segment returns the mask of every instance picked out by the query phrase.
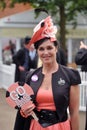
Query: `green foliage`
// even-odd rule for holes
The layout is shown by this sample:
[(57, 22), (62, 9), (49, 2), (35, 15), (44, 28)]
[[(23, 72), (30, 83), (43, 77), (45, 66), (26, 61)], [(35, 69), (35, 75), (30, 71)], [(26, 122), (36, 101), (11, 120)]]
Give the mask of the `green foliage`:
[(6, 6), (6, 2), (5, 4), (4, 0), (0, 1), (0, 9), (3, 10)]
[[(71, 21), (73, 20), (74, 22), (77, 16), (77, 13), (80, 12), (84, 11), (84, 13), (87, 13), (87, 0), (10, 0), (11, 4), (10, 3), (10, 7), (13, 7), (15, 3), (29, 3), (35, 8), (44, 8), (52, 15), (56, 17), (56, 15), (58, 16), (60, 12), (60, 8), (64, 7), (64, 12), (66, 19), (66, 21)], [(6, 3), (5, 5), (4, 0), (2, 0), (0, 3), (0, 7), (4, 8), (6, 7)]]

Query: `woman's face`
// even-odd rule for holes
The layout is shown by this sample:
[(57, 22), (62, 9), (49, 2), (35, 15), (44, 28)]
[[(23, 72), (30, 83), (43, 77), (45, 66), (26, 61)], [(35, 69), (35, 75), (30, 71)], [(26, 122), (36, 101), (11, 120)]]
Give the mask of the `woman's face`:
[(47, 64), (54, 63), (56, 61), (56, 57), (57, 47), (54, 46), (54, 43), (49, 40), (44, 41), (38, 48), (37, 51), (38, 55), (40, 58), (42, 62), (42, 64)]

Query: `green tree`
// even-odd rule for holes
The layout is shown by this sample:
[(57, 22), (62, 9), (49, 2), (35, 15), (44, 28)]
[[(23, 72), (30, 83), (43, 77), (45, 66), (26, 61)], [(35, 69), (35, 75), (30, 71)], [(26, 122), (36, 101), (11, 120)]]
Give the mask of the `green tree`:
[[(60, 41), (63, 46), (64, 50), (66, 47), (66, 24), (67, 26), (68, 22), (72, 22), (70, 23), (74, 26), (72, 27), (76, 27), (76, 20), (78, 13), (78, 12), (83, 13), (85, 13), (86, 15), (87, 11), (87, 0), (10, 0), (11, 2), (11, 6), (12, 8), (14, 4), (17, 3), (25, 3), (23, 4), (29, 3), (33, 6), (32, 7), (36, 8), (40, 8), (44, 9), (48, 11), (50, 15), (55, 17), (56, 21), (55, 21), (58, 26), (59, 24), (60, 30), (60, 38), (59, 36)], [(4, 6), (2, 7), (6, 7), (6, 3), (5, 5), (4, 0), (1, 1), (3, 2), (0, 2), (1, 3), (2, 3), (1, 7)]]

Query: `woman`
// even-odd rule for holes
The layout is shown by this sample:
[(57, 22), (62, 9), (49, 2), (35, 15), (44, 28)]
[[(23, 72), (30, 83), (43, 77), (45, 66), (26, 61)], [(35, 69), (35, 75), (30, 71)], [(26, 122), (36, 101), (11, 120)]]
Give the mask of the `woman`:
[[(34, 110), (39, 118), (39, 122), (34, 119), (31, 120), (30, 126), (29, 130), (79, 130), (79, 89), (78, 84), (80, 84), (80, 78), (79, 74), (76, 70), (70, 69), (57, 63), (56, 58), (56, 54), (58, 50), (57, 40), (56, 39), (55, 35), (57, 31), (56, 27), (53, 25), (51, 17), (49, 16), (38, 24), (34, 30), (34, 33), (29, 45), (34, 44), (35, 48), (37, 51), (38, 55), (42, 62), (42, 67), (39, 68), (34, 71), (28, 79), (27, 77), (26, 83), (30, 85), (31, 86), (33, 90), (35, 95), (34, 100), (34, 102), (25, 109), (21, 109), (20, 113), (22, 114), (20, 115), (30, 118), (32, 114)], [(70, 117), (68, 117), (67, 110), (68, 106), (69, 107)]]

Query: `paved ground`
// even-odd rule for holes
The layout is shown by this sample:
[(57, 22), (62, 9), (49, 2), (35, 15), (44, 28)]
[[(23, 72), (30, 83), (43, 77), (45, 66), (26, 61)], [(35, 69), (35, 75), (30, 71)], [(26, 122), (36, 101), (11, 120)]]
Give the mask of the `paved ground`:
[(16, 110), (10, 107), (6, 102), (5, 97), (5, 92), (6, 94), (5, 90), (0, 88), (0, 130), (13, 130), (14, 123), (16, 114)]

